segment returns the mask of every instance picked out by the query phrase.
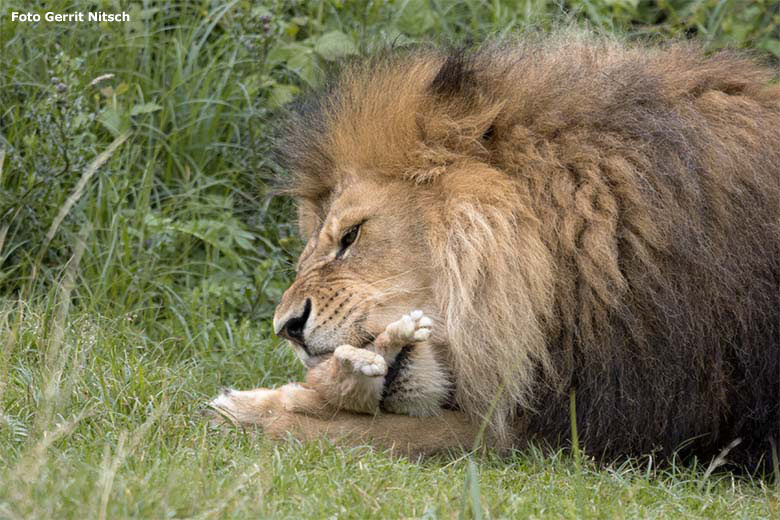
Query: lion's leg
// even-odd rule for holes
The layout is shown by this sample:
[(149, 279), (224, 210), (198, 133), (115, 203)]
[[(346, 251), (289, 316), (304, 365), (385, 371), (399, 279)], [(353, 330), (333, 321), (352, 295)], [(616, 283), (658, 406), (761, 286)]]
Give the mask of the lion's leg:
[(231, 423), (235, 425), (261, 425), (282, 410), (293, 411), (304, 413), (318, 413), (328, 408), (327, 404), (320, 393), (312, 390), (299, 383), (291, 383), (278, 388), (261, 388), (245, 391), (229, 389), (223, 389), (219, 395), (209, 403), (212, 424), (216, 425), (226, 423)]
[(419, 310), (415, 310), (406, 315), (402, 316), (399, 320), (389, 324), (386, 328), (373, 342), (373, 346), (377, 353), (382, 354), (386, 359), (394, 357), (404, 346), (428, 340), (431, 334), (432, 320), (425, 316), (423, 312)]
[(259, 389), (248, 391), (226, 391), (212, 402), (212, 407), (219, 408), (223, 417), (227, 417), (242, 425), (259, 427), (272, 438), (284, 438), (290, 435), (300, 440), (328, 439), (338, 444), (355, 445), (369, 445), (391, 449), (395, 452), (412, 456), (429, 454), (454, 449), (471, 449), (477, 436), (478, 426), (471, 423), (463, 413), (446, 410), (436, 416), (426, 417), (413, 417), (389, 414), (369, 415), (333, 410), (329, 416), (313, 415), (298, 411), (317, 403), (320, 398), (316, 391), (299, 384), (290, 384), (277, 389)]
[(307, 385), (320, 394), (323, 400), (333, 408), (365, 413), (378, 413), (383, 387), (384, 377), (387, 372), (387, 366), (382, 356), (369, 350), (356, 348), (349, 345), (343, 345), (338, 347), (330, 358), (308, 372), (306, 379)]

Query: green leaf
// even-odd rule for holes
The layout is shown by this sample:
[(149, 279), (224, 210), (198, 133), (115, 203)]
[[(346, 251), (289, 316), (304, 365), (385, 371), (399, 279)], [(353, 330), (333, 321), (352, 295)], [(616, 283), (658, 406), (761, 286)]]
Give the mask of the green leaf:
[(768, 51), (780, 59), (780, 40), (773, 39), (769, 39), (764, 41), (760, 46)]
[(251, 9), (251, 15), (258, 18), (262, 16), (273, 16), (273, 12), (265, 6), (256, 6)]
[(287, 43), (273, 47), (269, 52), (266, 59), (267, 63), (272, 66), (277, 65), (286, 65), (288, 61), (301, 54), (311, 52), (310, 48), (304, 45), (297, 43)]
[(398, 28), (407, 34), (414, 35), (420, 35), (428, 31), (434, 27), (435, 23), (434, 14), (427, 0), (408, 0), (403, 6), (398, 17), (397, 22)]
[(119, 135), (130, 126), (126, 116), (125, 117), (119, 112), (111, 108), (107, 108), (98, 115), (97, 120), (115, 137)]
[(272, 88), (269, 97), (269, 108), (277, 108), (291, 101), (299, 92), (299, 88), (295, 85), (279, 84), (275, 84)]
[(151, 113), (162, 109), (162, 106), (155, 103), (151, 103), (138, 104), (133, 107), (130, 112), (130, 116), (134, 116), (142, 114)]
[(315, 61), (315, 57), (312, 52), (307, 52), (296, 55), (287, 62), (287, 66), (297, 74), (304, 81), (311, 86), (315, 86), (318, 84), (317, 77), (317, 70)]
[(352, 39), (347, 35), (340, 31), (331, 31), (318, 38), (315, 47), (315, 52), (327, 60), (332, 61), (349, 55), (353, 55), (357, 54), (357, 49)]

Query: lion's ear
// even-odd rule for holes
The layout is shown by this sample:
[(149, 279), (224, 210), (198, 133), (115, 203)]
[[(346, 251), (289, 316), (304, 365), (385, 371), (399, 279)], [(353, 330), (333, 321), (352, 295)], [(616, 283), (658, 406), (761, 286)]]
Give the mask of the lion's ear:
[(429, 92), (441, 100), (448, 100), (473, 96), (478, 89), (478, 80), (473, 61), (462, 47), (450, 53), (446, 58), (429, 86)]
[(487, 148), (501, 132), (498, 120), (505, 104), (504, 100), (496, 96), (486, 74), (478, 69), (476, 55), (470, 54), (463, 48), (449, 54), (444, 60), (426, 90), (432, 101), (427, 108), (431, 113), (424, 110), (418, 115), (417, 124), (423, 139), (430, 148), (446, 149), (468, 157), (486, 158)]

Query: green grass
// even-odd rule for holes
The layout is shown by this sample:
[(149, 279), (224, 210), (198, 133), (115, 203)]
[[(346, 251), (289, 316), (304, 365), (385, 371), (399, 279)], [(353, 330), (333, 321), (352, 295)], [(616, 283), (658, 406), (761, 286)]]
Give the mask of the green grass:
[(0, 517), (96, 518), (141, 517), (286, 517), (290, 518), (455, 517), (465, 511), (468, 517), (608, 518), (667, 517), (753, 518), (770, 517), (778, 509), (776, 492), (765, 484), (721, 474), (702, 482), (702, 469), (671, 467), (659, 471), (649, 459), (601, 469), (586, 461), (578, 465), (567, 453), (548, 454), (532, 449), (501, 458), (493, 454), (443, 456), (417, 463), (365, 448), (346, 449), (325, 444), (271, 443), (251, 432), (213, 430), (200, 417), (201, 404), (224, 382), (239, 385), (274, 384), (296, 375), (291, 357), (263, 331), (244, 326), (230, 331), (224, 322), (213, 327), (214, 349), (193, 351), (187, 356), (163, 354), (131, 316), (111, 320), (62, 308), (68, 289), (66, 280), (51, 297), (52, 309), (37, 305), (19, 309), (7, 301), (0, 323), (4, 344), (3, 427), (0, 431), (2, 466), (0, 474)]
[(9, 0), (0, 4), (0, 518), (241, 517), (565, 517), (572, 518), (701, 517), (780, 518), (778, 485), (725, 474), (708, 474), (705, 467), (658, 467), (650, 458), (602, 468), (564, 451), (551, 454), (532, 449), (502, 457), (492, 454), (454, 454), (416, 463), (364, 448), (348, 449), (323, 444), (271, 443), (251, 432), (210, 430), (200, 415), (203, 404), (224, 385), (244, 388), (280, 384), (303, 376), (292, 352), (271, 335), (270, 316), (291, 276), (291, 265), (301, 245), (294, 231), (290, 202), (269, 195), (268, 180), (280, 170), (268, 157), (274, 109), (319, 81), (335, 59), (386, 43), (433, 39), (452, 41), (513, 33), (526, 28), (546, 30), (558, 23), (586, 23), (597, 29), (620, 31), (633, 38), (697, 35), (713, 48), (728, 44), (750, 47), (770, 59), (780, 56), (780, 0), (753, 1), (748, 7), (734, 0), (652, 2), (627, 0), (564, 2), (540, 0), (442, 2), (438, 0), (289, 2), (205, 1), (162, 2), (109, 0), (94, 2), (107, 11), (129, 11), (131, 24), (11, 24), (9, 11), (87, 11), (92, 2)]

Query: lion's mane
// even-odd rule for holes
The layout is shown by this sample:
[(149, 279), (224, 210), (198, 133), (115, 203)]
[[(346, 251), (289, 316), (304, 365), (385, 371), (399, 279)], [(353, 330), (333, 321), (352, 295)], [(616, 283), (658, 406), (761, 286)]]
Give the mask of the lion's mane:
[(687, 443), (702, 450), (717, 450), (739, 436), (750, 454), (767, 448), (766, 437), (780, 432), (780, 93), (771, 70), (734, 51), (707, 55), (696, 45), (682, 43), (648, 47), (567, 31), (556, 37), (529, 37), (517, 42), (488, 45), (473, 51), (442, 52), (431, 48), (395, 51), (346, 66), (324, 91), (299, 104), (285, 121), (279, 142), (280, 158), (292, 172), (285, 189), (303, 204), (318, 208), (345, 168), (363, 175), (397, 177), (428, 187), (426, 220), (419, 225), (427, 235), (437, 276), (436, 292), (449, 339), (449, 360), (456, 378), (458, 407), (478, 419), (491, 415), (491, 430), (497, 439), (510, 442), (531, 438), (557, 443), (569, 436), (569, 389), (575, 389), (578, 425), (587, 450), (597, 455), (669, 453)]

